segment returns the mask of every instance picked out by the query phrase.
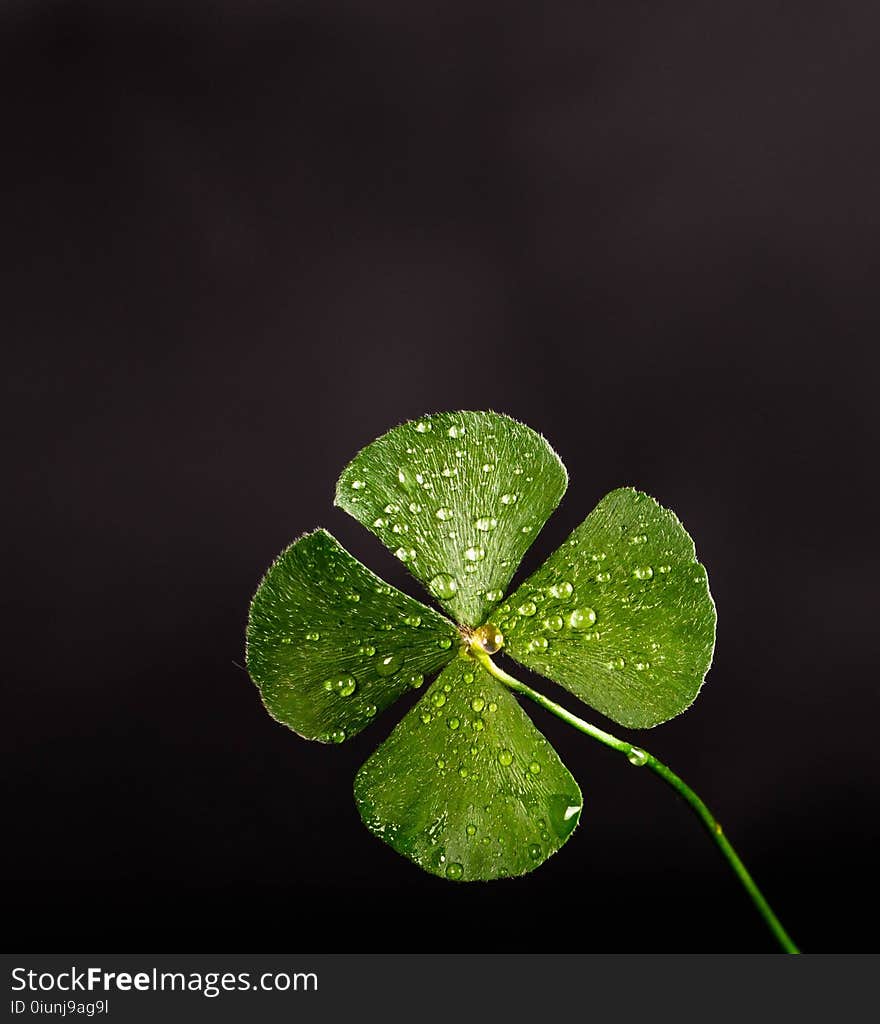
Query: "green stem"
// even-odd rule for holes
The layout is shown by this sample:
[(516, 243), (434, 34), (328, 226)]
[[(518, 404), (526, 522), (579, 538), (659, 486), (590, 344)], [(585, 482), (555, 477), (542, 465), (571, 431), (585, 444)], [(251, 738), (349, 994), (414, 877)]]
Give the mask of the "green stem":
[(471, 651), (491, 675), (512, 690), (529, 698), (584, 734), (625, 755), (632, 765), (648, 767), (674, 789), (688, 804), (697, 815), (726, 859), (768, 926), (785, 952), (795, 954), (799, 951), (761, 893), (744, 864), (724, 834), (721, 826), (704, 802), (682, 779), (663, 763), (642, 748), (620, 739), (585, 721), (513, 677), (497, 666), (485, 652), (472, 646)]

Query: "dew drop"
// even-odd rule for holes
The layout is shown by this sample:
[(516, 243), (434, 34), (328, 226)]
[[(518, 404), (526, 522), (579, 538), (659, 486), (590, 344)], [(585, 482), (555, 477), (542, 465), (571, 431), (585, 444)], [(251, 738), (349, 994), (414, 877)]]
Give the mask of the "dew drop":
[(563, 628), (564, 622), (561, 616), (555, 615), (556, 616), (551, 616), (544, 620), (545, 627), (554, 632), (561, 630)]
[(437, 645), (440, 649), (447, 650), (452, 646), (452, 640), (448, 637), (442, 637), (437, 641)]
[(473, 723), (473, 728), (475, 732), (480, 732), (485, 728), (485, 724), (482, 718), (476, 718)]
[(485, 706), (485, 700), (481, 697), (474, 697), (471, 702), (471, 708), (476, 712), (482, 711)]
[(585, 607), (586, 608), (578, 608), (571, 612), (568, 621), (572, 629), (577, 630), (587, 629), (595, 623), (597, 616), (594, 609)]
[(459, 425), (454, 425), (448, 428), (447, 433), (448, 436), (453, 439), (461, 437), (466, 433), (466, 428)]
[(513, 758), (511, 751), (507, 749), (504, 749), (499, 752), (497, 759), (502, 766), (508, 766), (512, 764)]
[(466, 827), (466, 832), (468, 836), (474, 836), (476, 833), (476, 827), (472, 824), (468, 824)]
[(600, 583), (608, 583), (611, 579), (611, 574), (605, 571), (601, 571), (596, 574), (596, 581)]
[(609, 661), (607, 664), (607, 668), (613, 670), (620, 670), (624, 668), (626, 664), (625, 659), (621, 657), (619, 657)]
[(486, 591), (484, 595), (487, 601), (491, 602), (495, 602), (500, 601), (503, 595), (503, 591), (495, 589), (491, 589)]
[(330, 741), (334, 743), (341, 743), (345, 740), (346, 736), (345, 730), (333, 730), (329, 735)]
[(418, 689), (424, 684), (425, 678), (423, 674), (419, 673), (412, 673), (406, 680), (408, 686), (413, 689)]
[(420, 616), (416, 615), (409, 615), (404, 618), (404, 623), (412, 627), (416, 628), (420, 626), (422, 621)]
[(436, 518), (442, 521), (447, 521), (452, 518), (454, 514), (452, 510), (446, 506), (442, 506), (435, 511)]
[(638, 671), (644, 671), (650, 668), (650, 661), (638, 661), (634, 663), (634, 668)]
[(363, 480), (357, 479), (351, 482), (351, 488), (355, 490), (361, 490), (366, 487), (366, 483)]
[(451, 880), (460, 880), (463, 875), (463, 868), (461, 864), (457, 862), (450, 862), (446, 868), (446, 877)]
[(538, 636), (531, 640), (529, 647), (529, 651), (543, 651), (547, 649), (549, 645), (549, 642), (546, 637)]
[(497, 518), (481, 516), (475, 520), (475, 527), (482, 532), (489, 532), (493, 530), (497, 527)]
[(526, 601), (518, 607), (518, 614), (523, 617), (529, 617), (534, 615), (537, 609), (536, 604), (532, 601)]
[(511, 505), (516, 503), (518, 499), (518, 495), (515, 493), (506, 493), (501, 495), (500, 500), (503, 505)]
[(408, 493), (412, 492), (417, 485), (415, 475), (412, 470), (406, 467), (402, 467), (398, 470), (397, 477), (398, 481), (401, 487)]
[(568, 580), (554, 585), (549, 588), (549, 593), (551, 597), (564, 600), (570, 598), (573, 592), (573, 586)]
[(529, 769), (530, 773), (535, 774), (539, 774), (541, 770), (540, 764), (536, 761), (532, 761), (529, 765)]
[(447, 725), (450, 730), (454, 731), (458, 729), (460, 725), (460, 720), (456, 717), (450, 717), (447, 721)]
[(387, 521), (381, 517), (379, 517), (373, 521), (373, 527), (377, 529), (382, 529), (387, 525)]
[(549, 797), (548, 804), (548, 813), (550, 824), (557, 836), (561, 839), (566, 839), (576, 826), (581, 808), (580, 803), (577, 797), (560, 794), (554, 794)]
[(353, 676), (347, 676), (337, 679), (334, 687), (340, 696), (345, 697), (352, 695), (355, 691), (357, 687), (357, 682)]
[(313, 642), (320, 639), (320, 633), (314, 631), (306, 634), (305, 639)]
[(635, 534), (630, 537), (629, 541), (630, 545), (640, 545), (646, 543), (648, 537), (644, 534)]
[(529, 855), (532, 860), (539, 860), (542, 854), (542, 849), (539, 844), (534, 843), (529, 845), (528, 850)]
[(485, 558), (486, 551), (482, 548), (474, 547), (470, 547), (464, 551), (464, 555), (465, 559), (471, 562), (476, 562)]
[(429, 589), (434, 596), (442, 600), (448, 599), (454, 596), (458, 589), (458, 584), (454, 577), (447, 573), (439, 573), (432, 578), (429, 584)]
[(419, 503), (411, 502), (408, 507), (410, 512), (414, 514), (420, 513), (422, 511), (422, 507)]
[(376, 667), (377, 674), (383, 677), (388, 677), (398, 672), (402, 665), (402, 656), (396, 652), (379, 658)]
[(500, 650), (504, 643), (504, 637), (500, 630), (492, 623), (487, 623), (474, 631), (471, 642), (487, 654), (493, 654)]
[(378, 709), (376, 705), (372, 704), (368, 704), (364, 709), (365, 714), (370, 718), (374, 717), (377, 713)]
[(648, 759), (648, 756), (647, 752), (640, 748), (633, 746), (627, 756), (630, 763), (636, 766), (642, 766), (646, 764)]
[(425, 433), (431, 431), (432, 427), (431, 423), (427, 421), (422, 420), (415, 423), (414, 429), (419, 433)]
[(436, 708), (440, 708), (445, 705), (447, 699), (446, 695), (441, 690), (433, 694), (431, 698), (432, 703)]
[(640, 580), (647, 580), (652, 578), (654, 574), (653, 568), (649, 566), (642, 567), (635, 568), (633, 575)]
[(425, 711), (420, 714), (420, 719), (423, 724), (428, 724), (432, 721), (432, 716), (430, 712)]
[(665, 564), (658, 567), (658, 572), (664, 574), (668, 573), (672, 569), (670, 565)]
[(400, 561), (405, 562), (415, 559), (416, 555), (416, 551), (412, 548), (403, 547), (401, 546), (395, 550), (394, 554)]

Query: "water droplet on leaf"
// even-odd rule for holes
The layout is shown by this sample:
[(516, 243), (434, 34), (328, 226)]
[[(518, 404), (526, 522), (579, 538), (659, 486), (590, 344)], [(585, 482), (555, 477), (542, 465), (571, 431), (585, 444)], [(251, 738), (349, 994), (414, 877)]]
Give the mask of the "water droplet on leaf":
[(500, 650), (504, 642), (503, 633), (492, 623), (486, 623), (473, 632), (472, 642), (479, 648), (487, 654), (493, 654)]
[(447, 573), (439, 573), (430, 580), (429, 587), (432, 594), (439, 599), (444, 600), (452, 598), (458, 589), (458, 584), (454, 577)]
[(569, 624), (573, 630), (578, 630), (587, 629), (596, 622), (597, 615), (593, 608), (578, 608), (571, 612), (569, 616)]
[(581, 808), (577, 798), (563, 794), (554, 794), (549, 797), (548, 804), (548, 813), (550, 824), (557, 836), (561, 839), (566, 839), (576, 826)]
[(396, 652), (385, 656), (380, 657), (376, 665), (376, 670), (377, 674), (383, 677), (388, 677), (398, 672), (402, 665), (402, 656)]

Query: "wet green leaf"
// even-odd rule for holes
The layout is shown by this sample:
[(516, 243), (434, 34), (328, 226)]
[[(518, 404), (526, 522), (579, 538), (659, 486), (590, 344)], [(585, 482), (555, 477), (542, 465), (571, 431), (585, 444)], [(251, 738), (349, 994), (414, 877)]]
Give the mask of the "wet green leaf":
[(247, 668), (272, 716), (306, 738), (338, 743), (358, 732), (409, 688), (418, 686), (456, 655), (461, 639), (455, 626), (436, 612), (383, 582), (352, 556), (326, 531), (318, 530), (300, 538), (281, 553), (266, 574), (253, 598), (247, 632)]
[(498, 602), (524, 554), (565, 491), (567, 476), (563, 465), (542, 436), (515, 420), (490, 412), (441, 413), (396, 427), (362, 450), (343, 472), (337, 485), (336, 503), (369, 528), (426, 586), (455, 620), (472, 626), (482, 623), (491, 608)]
[(364, 821), (372, 832), (427, 871), (454, 880), (485, 880), (528, 873), (563, 845), (578, 823), (582, 799), (577, 783), (507, 689), (470, 659), (459, 657), (447, 667), (424, 696), (360, 770), (355, 781), (355, 798)]
[(554, 680), (609, 718), (628, 727), (652, 727), (684, 711), (697, 695), (712, 660), (716, 617), (704, 567), (696, 561), (694, 544), (676, 516), (647, 495), (628, 487), (610, 492), (562, 546), (498, 609), (495, 619), (504, 634), (506, 654)]

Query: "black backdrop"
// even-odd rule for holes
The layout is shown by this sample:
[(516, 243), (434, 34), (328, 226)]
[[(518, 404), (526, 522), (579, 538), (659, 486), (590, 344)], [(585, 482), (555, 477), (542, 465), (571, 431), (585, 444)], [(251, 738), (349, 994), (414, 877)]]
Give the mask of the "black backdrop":
[(431, 410), (494, 407), (548, 435), (571, 471), (570, 491), (524, 564), (533, 569), (610, 488), (632, 482), (676, 510), (695, 537), (720, 610), (716, 664), (694, 709), (643, 738), (709, 801), (796, 939), (810, 950), (872, 949), (877, 844), (877, 482), (880, 16), (876, 4), (657, 3), (555, 4), (352, 2), (3, 2), (2, 9), (2, 328), (7, 388), (5, 670), (7, 943), (18, 948), (423, 950), (764, 951), (774, 946), (700, 827), (662, 784), (538, 711), (534, 715), (584, 788), (583, 826), (560, 854), (527, 879), (467, 887), (433, 879), (397, 857), (361, 827), (349, 792), (355, 769), (392, 727), (393, 713), (342, 748), (307, 744), (270, 720), (241, 666), (247, 600), (270, 559), (297, 534), (321, 523), (389, 581), (420, 593), (374, 539), (330, 504), (336, 474), (359, 447), (395, 423)]

